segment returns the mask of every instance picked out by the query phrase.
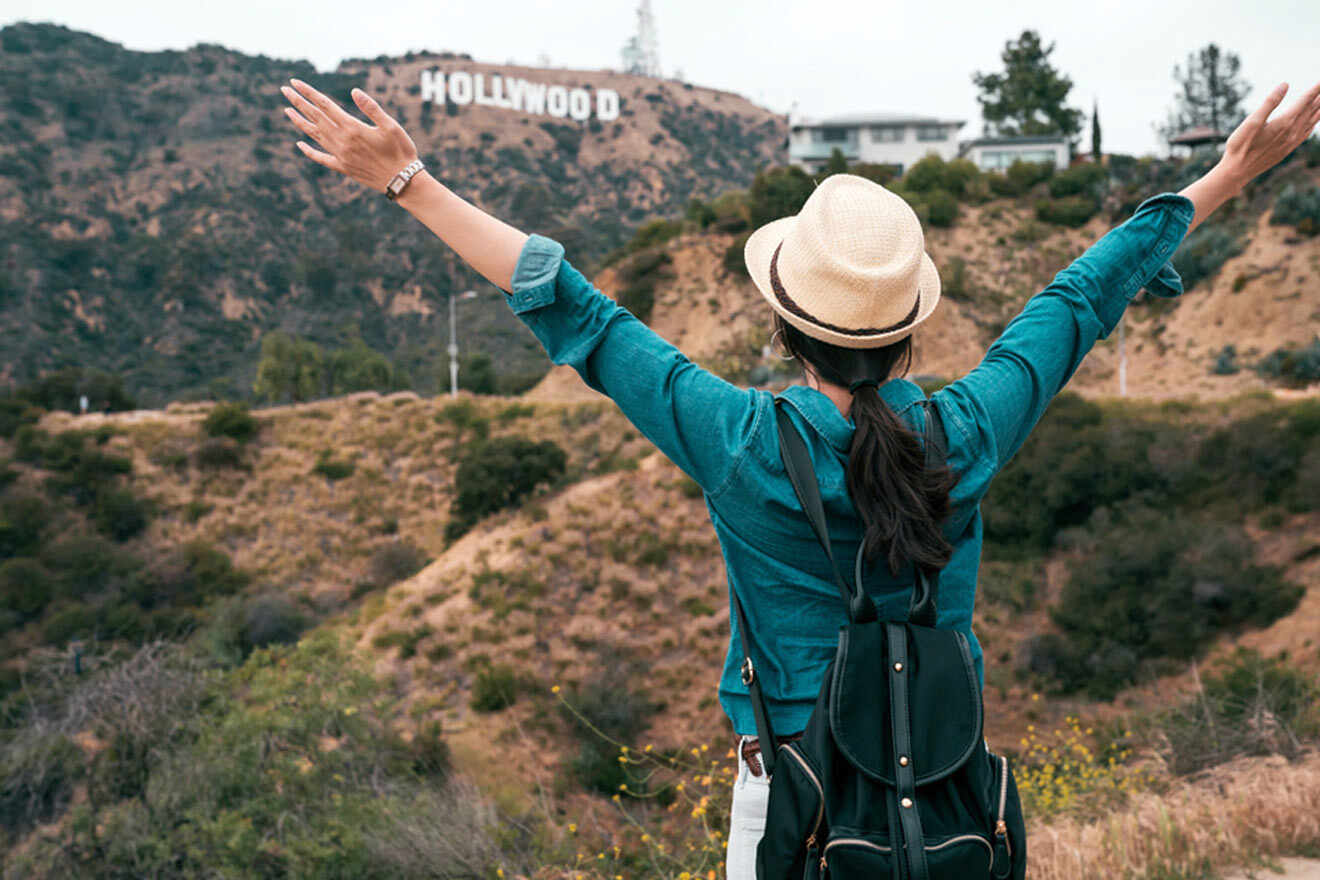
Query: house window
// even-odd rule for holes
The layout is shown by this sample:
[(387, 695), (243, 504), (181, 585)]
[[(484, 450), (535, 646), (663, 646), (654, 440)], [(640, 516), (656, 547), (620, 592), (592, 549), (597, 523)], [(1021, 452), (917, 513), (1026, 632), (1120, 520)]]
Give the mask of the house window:
[(903, 142), (905, 131), (902, 127), (877, 127), (870, 128), (870, 138), (872, 142), (880, 143), (887, 142)]
[(941, 141), (946, 140), (946, 129), (942, 126), (919, 126), (917, 129), (917, 139), (920, 141)]
[(821, 140), (826, 143), (845, 143), (849, 141), (849, 130), (845, 128), (834, 127), (820, 129), (821, 135)]

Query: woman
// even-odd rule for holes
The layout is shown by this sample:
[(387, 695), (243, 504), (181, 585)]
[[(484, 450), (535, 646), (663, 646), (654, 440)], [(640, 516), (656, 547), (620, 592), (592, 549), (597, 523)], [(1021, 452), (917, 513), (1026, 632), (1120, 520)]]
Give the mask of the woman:
[[(921, 388), (905, 379), (913, 331), (935, 310), (940, 284), (913, 211), (893, 192), (857, 176), (836, 174), (820, 184), (798, 215), (771, 222), (752, 233), (744, 250), (749, 273), (775, 314), (776, 336), (803, 368), (805, 382), (781, 392), (809, 446), (839, 558), (850, 560), (864, 540), (867, 559), (885, 561), (864, 577), (882, 618), (905, 614), (915, 564), (941, 570), (938, 625), (967, 633), (982, 688), (984, 663), (971, 624), (981, 540), (979, 504), (996, 472), (1015, 454), (1053, 396), (1062, 388), (1097, 339), (1107, 337), (1141, 287), (1166, 298), (1182, 293), (1181, 280), (1167, 261), (1185, 235), (1251, 180), (1295, 149), (1320, 121), (1320, 83), (1278, 118), (1267, 120), (1288, 89), (1281, 83), (1229, 138), (1221, 162), (1185, 190), (1149, 197), (1125, 223), (1107, 233), (1028, 302), (970, 373), (931, 395), (947, 432), (947, 466), (923, 470)], [(351, 97), (372, 124), (362, 123), (312, 87), (296, 79), (281, 89), (293, 106), (284, 109), (293, 125), (324, 149), (297, 142), (308, 158), (378, 191), (403, 187), (396, 200), (498, 288), (557, 364), (571, 364), (591, 387), (611, 397), (642, 433), (700, 485), (725, 557), (730, 589), (737, 589), (757, 637), (774, 730), (802, 731), (845, 616), (827, 566), (779, 460), (773, 395), (763, 390), (739, 388), (702, 369), (593, 286), (567, 262), (558, 242), (519, 231), (457, 197), (423, 170), (404, 182), (397, 173), (418, 163), (412, 138), (370, 97), (356, 88)], [(768, 792), (747, 691), (739, 679), (738, 616), (731, 614), (730, 643), (718, 692), (731, 721), (739, 755), (726, 868), (731, 878), (752, 877)]]

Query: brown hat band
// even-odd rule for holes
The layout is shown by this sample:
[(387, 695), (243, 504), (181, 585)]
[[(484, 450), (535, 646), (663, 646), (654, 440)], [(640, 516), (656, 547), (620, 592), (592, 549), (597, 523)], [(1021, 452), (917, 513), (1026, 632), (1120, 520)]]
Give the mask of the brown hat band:
[(795, 301), (790, 297), (781, 282), (777, 268), (777, 260), (783, 245), (782, 240), (774, 251), (770, 263), (770, 282), (777, 300), (789, 311), (823, 328), (843, 334), (860, 336), (891, 332), (901, 329), (914, 321), (919, 313), (920, 301), (920, 287), (912, 309), (906, 317), (891, 326), (879, 328), (847, 328), (824, 321), (808, 313)]

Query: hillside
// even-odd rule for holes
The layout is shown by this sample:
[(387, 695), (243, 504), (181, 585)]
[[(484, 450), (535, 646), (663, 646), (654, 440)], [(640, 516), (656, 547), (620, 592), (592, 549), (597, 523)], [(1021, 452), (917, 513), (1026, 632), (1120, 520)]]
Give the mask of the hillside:
[[(424, 228), (386, 200), (309, 162), (295, 147), (278, 87), (292, 76), (303, 78), (350, 109), (349, 89), (361, 85), (409, 130), (431, 172), (459, 193), (510, 221), (564, 240), (584, 262), (593, 260), (624, 241), (641, 219), (680, 211), (691, 196), (710, 197), (729, 185), (747, 185), (758, 168), (777, 160), (786, 136), (782, 119), (738, 96), (684, 83), (610, 73), (483, 64), (450, 52), (345, 61), (333, 72), (319, 73), (304, 61), (249, 56), (207, 43), (183, 51), (141, 52), (54, 24), (17, 23), (0, 30), (0, 119), (9, 134), (0, 145), (0, 217), (4, 243), (0, 275), (0, 381), (26, 381), (54, 368), (75, 365), (118, 373), (144, 406), (160, 406), (170, 399), (250, 392), (262, 333), (279, 328), (330, 347), (361, 339), (405, 368), (415, 389), (435, 389), (448, 342), (444, 298), (470, 287), (491, 291)], [(618, 117), (605, 122), (422, 99), (421, 71), (453, 72), (618, 93)], [(495, 298), (484, 296), (459, 308), (466, 353), (498, 355), (502, 378), (516, 385), (537, 378), (547, 365), (533, 338)]]
[[(1144, 399), (1216, 399), (1256, 390), (1281, 389), (1278, 382), (1249, 368), (1276, 349), (1309, 345), (1320, 331), (1320, 237), (1300, 235), (1294, 227), (1270, 223), (1272, 198), (1287, 184), (1320, 184), (1320, 170), (1297, 164), (1240, 207), (1236, 221), (1246, 226), (1242, 250), (1170, 305), (1143, 296), (1125, 315), (1128, 394)], [(1037, 222), (1027, 199), (994, 199), (984, 204), (965, 206), (952, 228), (926, 226), (926, 247), (941, 271), (945, 294), (938, 311), (916, 334), (912, 374), (952, 378), (971, 370), (1004, 324), (1063, 267), (1112, 227), (1103, 213), (1076, 229)], [(743, 272), (728, 269), (725, 251), (741, 244), (737, 235), (708, 232), (681, 236), (667, 243), (672, 272), (658, 278), (653, 328), (691, 357), (744, 381), (755, 366), (778, 370), (779, 365), (759, 354), (769, 335), (770, 309)], [(1083, 395), (1104, 397), (1118, 395), (1118, 332), (1097, 344), (1066, 387)], [(555, 367), (528, 395), (536, 399), (598, 399), (568, 367)], [(621, 288), (625, 263), (605, 269), (595, 281), (607, 293)], [(1213, 371), (1220, 353), (1230, 344), (1237, 351), (1237, 372), (1222, 374)]]

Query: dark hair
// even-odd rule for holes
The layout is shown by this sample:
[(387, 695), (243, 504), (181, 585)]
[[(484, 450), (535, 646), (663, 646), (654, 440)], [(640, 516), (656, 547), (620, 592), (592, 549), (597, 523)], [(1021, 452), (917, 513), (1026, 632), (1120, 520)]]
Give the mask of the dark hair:
[[(958, 480), (945, 462), (935, 457), (927, 469), (921, 440), (887, 405), (874, 387), (862, 386), (854, 395), (850, 414), (856, 426), (851, 445), (847, 473), (847, 488), (864, 524), (865, 558), (870, 562), (883, 550), (891, 573), (896, 575), (909, 560), (930, 572), (943, 567), (952, 555), (952, 547), (940, 528), (949, 511), (949, 493)], [(861, 379), (887, 380), (901, 363), (900, 377), (910, 369), (912, 356), (912, 335), (886, 346), (858, 349), (836, 346), (806, 335), (776, 314), (775, 324), (789, 353), (823, 380), (846, 388)]]

